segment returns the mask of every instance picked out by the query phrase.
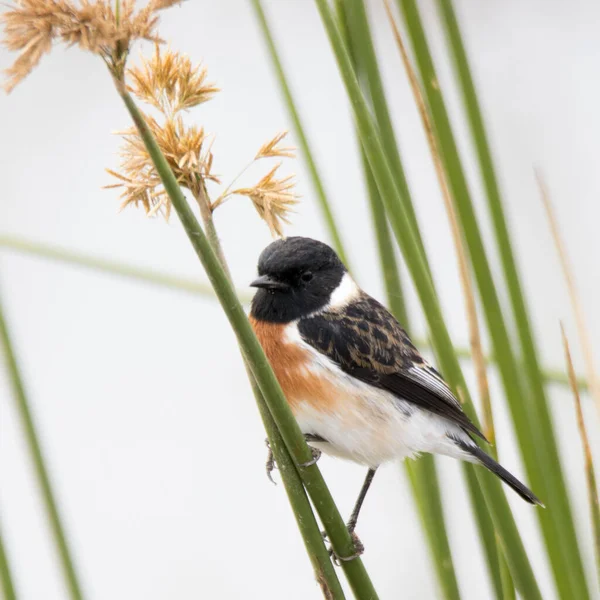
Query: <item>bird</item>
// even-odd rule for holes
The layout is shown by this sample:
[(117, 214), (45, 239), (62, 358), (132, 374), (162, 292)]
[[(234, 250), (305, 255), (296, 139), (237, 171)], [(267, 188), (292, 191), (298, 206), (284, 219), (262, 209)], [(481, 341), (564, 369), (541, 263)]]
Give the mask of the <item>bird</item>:
[(360, 510), (378, 466), (395, 459), (416, 458), (422, 453), (440, 454), (486, 467), (530, 504), (544, 506), (535, 494), (480, 447), (474, 438), (488, 441), (465, 413), (456, 397), (439, 372), (422, 356), (398, 321), (383, 305), (360, 288), (334, 250), (323, 242), (305, 237), (294, 236), (275, 240), (263, 250), (258, 261), (258, 277), (250, 285), (257, 289), (251, 302), (249, 320), (304, 436), (318, 458), (320, 452), (350, 460), (367, 467), (367, 474), (348, 523), (349, 533), (354, 534)]

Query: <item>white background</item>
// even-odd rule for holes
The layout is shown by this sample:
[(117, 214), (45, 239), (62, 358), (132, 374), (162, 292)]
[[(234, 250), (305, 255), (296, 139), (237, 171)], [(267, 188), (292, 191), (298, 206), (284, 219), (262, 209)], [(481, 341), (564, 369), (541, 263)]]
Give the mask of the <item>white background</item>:
[[(93, 600), (230, 598), (301, 599), (320, 597), (281, 485), (273, 487), (264, 476), (264, 435), (229, 326), (215, 301), (105, 276), (3, 251), (0, 258), (2, 295), (38, 428), (87, 597)], [(579, 370), (582, 363), (568, 301), (532, 173), (533, 164), (545, 172), (569, 248), (593, 341), (600, 336), (600, 281), (597, 269), (600, 173), (598, 168), (600, 9), (595, 1), (462, 1), (456, 2), (497, 163), (510, 223), (544, 364), (563, 367), (558, 320), (565, 319)], [(118, 139), (109, 133), (128, 126), (128, 119), (100, 59), (62, 47), (43, 59), (39, 68), (9, 96), (0, 96), (1, 231), (201, 280), (205, 277), (175, 217), (168, 225), (131, 208), (119, 215), (117, 193), (100, 188), (111, 180), (103, 168), (117, 166)], [(214, 148), (217, 171), (228, 181), (276, 131), (291, 127), (248, 1), (239, 0), (193, 0), (164, 14), (161, 35), (196, 61), (203, 58), (223, 93), (187, 116), (218, 135)], [(383, 296), (374, 243), (347, 102), (315, 5), (305, 0), (272, 2), (265, 4), (359, 282), (378, 298)], [(0, 372), (0, 517), (21, 598), (52, 600), (66, 597), (20, 424), (6, 376)], [(454, 342), (468, 343), (463, 306), (446, 219), (421, 128), (380, 2), (369, 2), (375, 35), (406, 169)], [(383, 599), (437, 598), (437, 585), (406, 479), (396, 464), (378, 473), (358, 528), (366, 547), (365, 562)], [(482, 599), (491, 595), (459, 468), (450, 459), (439, 460), (450, 535), (463, 598)], [(254, 275), (257, 255), (271, 238), (247, 200), (236, 198), (217, 211), (216, 222), (237, 284), (244, 288)], [(581, 454), (570, 393), (553, 388), (551, 395), (567, 476), (577, 491), (573, 500), (592, 581), (593, 567)], [(489, 231), (483, 196), (433, 1), (420, 3), (439, 66), (440, 80), (457, 127), (475, 202)], [(303, 200), (287, 233), (328, 239), (302, 160), (286, 167), (296, 172)], [(359, 467), (324, 457), (320, 464), (341, 510), (348, 515), (365, 473)], [(510, 499), (546, 598), (554, 597), (532, 510), (511, 493)], [(524, 478), (500, 388), (494, 383), (493, 394), (502, 462)], [(597, 443), (597, 414), (585, 396), (588, 422)], [(425, 333), (413, 294), (414, 328)], [(13, 57), (0, 49), (0, 67), (9, 67)]]

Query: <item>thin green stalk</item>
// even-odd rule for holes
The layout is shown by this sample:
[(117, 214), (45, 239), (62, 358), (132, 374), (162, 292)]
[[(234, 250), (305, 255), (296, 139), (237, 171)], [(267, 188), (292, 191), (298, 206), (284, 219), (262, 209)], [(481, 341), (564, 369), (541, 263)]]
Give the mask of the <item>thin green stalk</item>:
[[(542, 380), (557, 380), (568, 386), (568, 376), (561, 372), (542, 371), (538, 359), (537, 344), (535, 340), (527, 307), (526, 299), (513, 249), (499, 186), (484, 122), (460, 29), (451, 0), (438, 0), (438, 5), (446, 32), (466, 110), (467, 118), (476, 149), (481, 175), (484, 183), (500, 256), (522, 349), (522, 354), (532, 393), (546, 402), (544, 389)], [(578, 376), (578, 385), (580, 389), (587, 388), (587, 382)]]
[(252, 387), (266, 432), (293, 512), (316, 576), (317, 582), (320, 586), (325, 600), (344, 600), (345, 596), (328, 552), (325, 547), (323, 538), (299, 474), (281, 436), (253, 375), (249, 373)]
[[(360, 89), (351, 61), (327, 0), (315, 0), (332, 47), (352, 106), (363, 146), (397, 240), (402, 250), (429, 325), (435, 351), (451, 386), (455, 389), (467, 390), (441, 311), (434, 286), (422, 257), (415, 235), (409, 226), (404, 207), (400, 200), (385, 152), (381, 144), (376, 127)], [(498, 482), (484, 477), (482, 473), (476, 473), (507, 555), (516, 585), (528, 599), (542, 598), (505, 496)], [(465, 393), (465, 408), (473, 420), (477, 418), (468, 394)]]
[(548, 502), (549, 510), (537, 512), (544, 535), (556, 582), (562, 598), (589, 598), (580, 552), (576, 536), (553, 428), (547, 406), (533, 394), (530, 401), (525, 399), (521, 369), (513, 350), (472, 203), (443, 98), (415, 0), (398, 0), (405, 20), (435, 127), (448, 180), (467, 243), (496, 357), (528, 475), (534, 489)]
[(10, 565), (7, 553), (4, 544), (1, 529), (0, 532), (0, 582), (2, 593), (2, 598), (5, 600), (17, 600), (17, 596), (13, 582), (13, 579)]
[(566, 361), (571, 381), (571, 386), (575, 402), (577, 421), (585, 458), (585, 468), (588, 492), (588, 499), (594, 539), (597, 571), (600, 575), (600, 505), (597, 486), (592, 452), (586, 429), (579, 392), (575, 380), (575, 374), (567, 337), (563, 326), (561, 322), (561, 330)]
[(41, 447), (31, 412), (5, 317), (0, 298), (0, 336), (10, 381), (12, 386), (18, 412), (24, 429), (26, 441), (30, 451), (38, 484), (40, 488), (46, 512), (65, 578), (70, 597), (74, 600), (82, 600), (83, 596), (73, 558), (69, 549), (64, 529)]
[(407, 181), (387, 103), (370, 30), (363, 0), (336, 0), (336, 5), (338, 16), (345, 20), (350, 36), (351, 42), (348, 47), (353, 47), (358, 70), (366, 77), (368, 94), (372, 105), (374, 118), (378, 128), (381, 143), (388, 159), (392, 176), (405, 210), (409, 224), (414, 233), (424, 263), (430, 272), (427, 255)]
[[(307, 496), (299, 474), (295, 467), (266, 403), (263, 395), (250, 368), (247, 358), (242, 354), (245, 366), (269, 442), (274, 456), (300, 532), (313, 567), (316, 579), (326, 600), (334, 599), (343, 600), (344, 594)], [(231, 274), (214, 222), (210, 199), (204, 182), (200, 182), (197, 200), (207, 240), (230, 284), (233, 285)]]
[(410, 331), (407, 309), (396, 257), (387, 219), (385, 213), (385, 209), (380, 197), (367, 160), (362, 149), (361, 154), (364, 175), (366, 183), (374, 228), (377, 241), (382, 274), (386, 291), (387, 304), (392, 313), (409, 333)]
[[(448, 599), (460, 599), (460, 594), (444, 517), (440, 488), (434, 458), (430, 455), (423, 455), (417, 462), (405, 460), (403, 464), (412, 487), (416, 505), (426, 534), (435, 567), (444, 596)], [(363, 167), (379, 248), (380, 260), (386, 286), (388, 306), (394, 315), (403, 325), (407, 322), (400, 281), (385, 211), (363, 149), (361, 151)], [(489, 522), (489, 515), (485, 517)]]
[[(176, 179), (137, 106), (122, 84), (116, 81), (117, 89), (136, 126), (173, 205), (192, 244), (212, 284), (268, 406), (279, 431), (292, 458), (338, 556), (349, 557), (355, 553), (354, 543), (338, 510), (317, 465), (299, 466), (312, 461), (312, 455), (263, 351), (238, 300), (234, 290), (185, 198)], [(360, 599), (377, 600), (377, 595), (361, 559), (357, 558), (341, 563), (355, 596)]]
[[(399, 29), (395, 21), (389, 0), (385, 0), (386, 11), (413, 94), (425, 131), (448, 218), (456, 253), (460, 281), (463, 292), (469, 329), (469, 337), (475, 370), (478, 393), (483, 406), (484, 418), (484, 432), (490, 443), (494, 444), (495, 437), (486, 369), (484, 360), (474, 291), (469, 267), (457, 217), (450, 194), (440, 155), (439, 147), (436, 140), (420, 86), (407, 52)], [(497, 561), (504, 562), (504, 557), (496, 548), (498, 543), (497, 536), (492, 534), (489, 519), (480, 505), (474, 507), (475, 516), (482, 520), (478, 524), (489, 568), (496, 586), (497, 597), (500, 599), (504, 596), (503, 579), (495, 576), (499, 567)], [(477, 490), (470, 490), (472, 500), (479, 500)], [(472, 486), (473, 480), (467, 470), (467, 483)]]
[[(214, 296), (213, 286), (189, 278), (179, 277), (147, 268), (127, 264), (120, 261), (113, 261), (92, 256), (84, 253), (72, 251), (50, 244), (41, 243), (9, 235), (0, 235), (0, 248), (11, 250), (63, 263), (122, 277), (129, 279), (202, 296)], [(239, 290), (237, 295), (243, 303), (248, 303), (251, 299), (245, 291)]]
[(293, 123), (301, 150), (308, 167), (314, 189), (335, 250), (340, 258), (348, 268), (350, 267), (340, 234), (315, 161), (299, 114), (291, 91), (264, 11), (260, 0), (252, 0), (252, 4), (271, 59), (288, 112)]
[[(122, 277), (170, 289), (203, 296), (214, 296), (214, 291), (211, 286), (190, 278), (179, 277), (149, 269), (117, 261), (111, 261), (57, 246), (38, 242), (19, 237), (0, 234), (0, 247), (10, 251), (14, 251), (42, 258)], [(541, 373), (546, 382), (565, 386), (569, 385), (568, 375), (559, 369), (546, 369)], [(472, 359), (470, 348), (455, 346), (455, 354), (462, 359)], [(588, 390), (587, 380), (581, 375), (577, 375), (577, 387), (582, 391)], [(413, 338), (418, 347), (431, 348), (431, 342), (424, 338)], [(250, 300), (249, 295), (243, 290), (237, 290), (238, 297), (242, 303), (247, 304)], [(495, 363), (495, 356), (485, 356), (486, 364)], [(386, 268), (385, 273), (391, 272), (392, 266)], [(394, 292), (394, 297), (399, 296)]]

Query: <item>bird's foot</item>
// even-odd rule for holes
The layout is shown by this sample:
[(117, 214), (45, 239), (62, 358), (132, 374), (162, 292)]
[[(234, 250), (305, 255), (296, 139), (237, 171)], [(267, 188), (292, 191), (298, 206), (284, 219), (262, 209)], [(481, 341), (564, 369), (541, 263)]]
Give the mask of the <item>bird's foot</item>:
[[(342, 562), (348, 562), (360, 557), (364, 553), (365, 547), (353, 529), (348, 529), (354, 545), (354, 553), (348, 556), (341, 556), (336, 553), (331, 545), (327, 548), (332, 560), (336, 566), (340, 566)], [(321, 531), (324, 541), (329, 542), (329, 541), (326, 531)]]
[(268, 479), (275, 485), (277, 485), (272, 476), (273, 470), (277, 468), (274, 458), (273, 452), (270, 445), (268, 438), (264, 440), (268, 449), (268, 453), (267, 460), (265, 466)]
[(317, 463), (322, 454), (321, 450), (311, 446), (309, 446), (310, 449), (312, 453), (312, 459), (304, 463), (300, 463), (299, 466), (302, 467), (308, 467), (313, 465)]

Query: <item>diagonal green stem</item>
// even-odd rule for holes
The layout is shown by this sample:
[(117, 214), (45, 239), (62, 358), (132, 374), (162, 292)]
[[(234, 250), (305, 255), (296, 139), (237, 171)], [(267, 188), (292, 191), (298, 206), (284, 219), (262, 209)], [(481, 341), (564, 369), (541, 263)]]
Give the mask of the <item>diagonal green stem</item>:
[[(300, 532), (313, 567), (316, 579), (326, 600), (333, 599), (344, 600), (344, 594), (325, 544), (298, 471), (295, 466), (268, 408), (259, 386), (249, 366), (248, 359), (243, 355), (244, 363), (267, 435), (274, 456)], [(230, 271), (215, 225), (209, 197), (204, 182), (200, 180), (198, 202), (207, 240), (230, 284), (233, 285)]]
[(0, 588), (2, 591), (2, 598), (5, 600), (17, 600), (17, 597), (15, 589), (10, 565), (7, 553), (5, 547), (1, 530), (0, 531)]
[(340, 234), (315, 161), (298, 111), (279, 56), (275, 42), (260, 0), (252, 0), (252, 4), (271, 59), (288, 112), (293, 123), (302, 153), (307, 164), (315, 192), (334, 247), (340, 258), (348, 268), (350, 267)]
[[(343, 22), (350, 35), (352, 43), (348, 45), (348, 50), (352, 56), (351, 47), (355, 48), (355, 61), (366, 80), (366, 86), (372, 106), (373, 113), (383, 148), (386, 153), (390, 166), (390, 171), (403, 206), (410, 226), (413, 231), (423, 261), (429, 271), (430, 269), (425, 248), (405, 173), (388, 107), (382, 80), (378, 66), (363, 0), (336, 0), (335, 4), (339, 22)], [(341, 32), (344, 37), (344, 26)]]
[(416, 2), (412, 0), (399, 0), (412, 44), (440, 146), (443, 162), (469, 251), (490, 335), (529, 479), (535, 490), (548, 502), (549, 510), (537, 512), (553, 568), (553, 573), (562, 598), (589, 598), (579, 547), (577, 540), (554, 432), (547, 405), (543, 397), (535, 392), (526, 398), (521, 369), (513, 349), (488, 260), (442, 94), (425, 35)]
[[(445, 597), (449, 600), (458, 600), (460, 596), (443, 512), (440, 488), (434, 458), (430, 455), (425, 455), (415, 462), (407, 460), (403, 463), (411, 484), (415, 501), (427, 538), (440, 584)], [(384, 207), (363, 148), (361, 148), (361, 158), (378, 245), (380, 260), (386, 288), (388, 305), (395, 317), (407, 328), (407, 314), (392, 241)], [(354, 39), (371, 33), (354, 27), (351, 34), (341, 24), (341, 29), (346, 35), (349, 50), (356, 48), (353, 43)], [(338, 21), (347, 23), (344, 2), (338, 2)], [(362, 62), (359, 57), (360, 49), (353, 58), (360, 72)], [(351, 7), (362, 2), (350, 2)]]
[(82, 600), (83, 596), (75, 566), (67, 541), (56, 500), (32, 415), (10, 336), (0, 299), (0, 339), (5, 357), (6, 364), (16, 403), (18, 412), (22, 422), (28, 447), (32, 457), (35, 473), (41, 492), (48, 519), (63, 570), (70, 597), (74, 600)]
[[(362, 94), (342, 38), (327, 0), (315, 0), (336, 57), (337, 63), (349, 96), (363, 146), (380, 193), (386, 207), (392, 228), (404, 255), (427, 319), (435, 350), (445, 375), (454, 389), (467, 390), (441, 311), (434, 286), (414, 233), (408, 225), (409, 221), (391, 173), (391, 169), (366, 102)], [(516, 585), (528, 599), (541, 599), (540, 592), (505, 496), (497, 480), (488, 478), (482, 469), (478, 469), (477, 476), (493, 519), (500, 536)], [(466, 408), (472, 418), (476, 417), (470, 398), (465, 392)]]
[[(205, 284), (194, 279), (174, 276), (170, 274), (117, 261), (112, 261), (50, 244), (43, 243), (15, 236), (5, 235), (0, 235), (0, 248), (14, 251), (100, 272), (155, 285), (169, 289), (186, 292), (196, 295), (207, 295), (214, 296), (214, 290), (209, 284)], [(568, 386), (569, 382), (567, 374), (559, 369), (545, 369), (542, 374), (545, 382)], [(471, 359), (471, 353), (468, 348), (456, 346), (455, 351), (458, 358)], [(581, 375), (577, 375), (577, 384), (581, 391), (588, 390), (587, 380)], [(243, 290), (237, 290), (237, 294), (243, 304), (247, 304), (250, 300), (249, 295)], [(431, 348), (430, 340), (414, 338), (418, 347)], [(490, 364), (496, 362), (494, 356), (486, 356), (486, 363)], [(391, 266), (386, 268), (385, 273), (391, 272)]]
[(251, 384), (263, 423), (296, 521), (314, 570), (317, 582), (321, 588), (325, 600), (344, 600), (345, 596), (327, 550), (324, 545), (324, 541), (299, 474), (281, 436), (253, 375), (249, 373)]
[[(309, 449), (264, 353), (253, 331), (233, 288), (185, 198), (176, 179), (137, 106), (122, 84), (116, 81), (117, 89), (135, 124), (192, 245), (212, 284), (260, 389), (287, 448), (301, 476), (307, 491), (323, 523), (337, 555), (343, 557), (349, 557), (355, 553), (354, 544), (316, 463), (306, 467), (298, 466), (312, 461), (312, 454)], [(377, 600), (377, 595), (361, 559), (356, 558), (350, 561), (343, 561), (342, 566), (354, 593), (357, 598), (367, 600)]]

